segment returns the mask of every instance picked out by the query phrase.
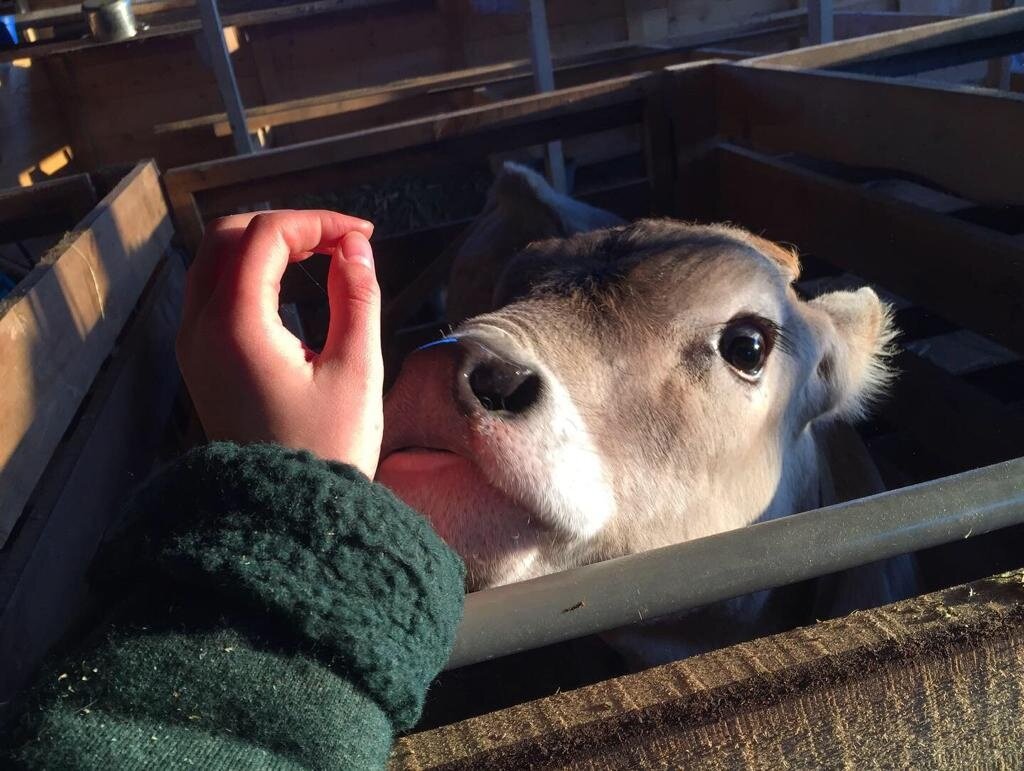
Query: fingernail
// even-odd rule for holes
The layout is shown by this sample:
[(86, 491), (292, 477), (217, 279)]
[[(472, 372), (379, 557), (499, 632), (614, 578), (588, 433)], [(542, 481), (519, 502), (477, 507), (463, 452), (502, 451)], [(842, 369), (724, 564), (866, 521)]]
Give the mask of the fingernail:
[(365, 237), (357, 233), (349, 233), (338, 245), (338, 252), (341, 259), (350, 262), (359, 263), (372, 270), (374, 269), (372, 250), (369, 243)]

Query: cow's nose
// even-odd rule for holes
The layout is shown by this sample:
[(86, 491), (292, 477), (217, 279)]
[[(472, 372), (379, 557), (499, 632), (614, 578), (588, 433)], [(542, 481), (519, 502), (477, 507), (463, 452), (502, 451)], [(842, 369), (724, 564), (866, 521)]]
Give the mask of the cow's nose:
[(475, 342), (462, 342), (465, 353), (459, 372), (459, 396), (469, 409), (482, 409), (497, 413), (522, 414), (538, 401), (541, 393), (541, 379), (533, 370)]

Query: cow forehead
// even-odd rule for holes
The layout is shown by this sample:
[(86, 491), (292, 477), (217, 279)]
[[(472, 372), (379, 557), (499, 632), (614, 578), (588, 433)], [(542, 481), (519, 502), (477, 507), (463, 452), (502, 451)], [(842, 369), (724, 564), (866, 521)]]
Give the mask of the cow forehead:
[(584, 309), (608, 321), (625, 322), (632, 318), (638, 322), (664, 323), (670, 318), (698, 309), (711, 316), (721, 315), (744, 309), (753, 312), (776, 306), (788, 298), (789, 274), (783, 266), (747, 244), (727, 243), (716, 247), (693, 250), (682, 248), (656, 253), (627, 254), (614, 261), (577, 264), (576, 269), (560, 270), (540, 293), (567, 296), (578, 310)]

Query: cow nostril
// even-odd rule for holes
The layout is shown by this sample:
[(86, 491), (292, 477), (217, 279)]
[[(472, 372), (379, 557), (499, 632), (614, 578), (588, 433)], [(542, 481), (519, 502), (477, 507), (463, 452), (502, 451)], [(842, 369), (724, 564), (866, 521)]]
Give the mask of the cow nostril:
[(477, 364), (468, 375), (470, 389), (477, 400), (487, 411), (504, 411), (518, 414), (523, 412), (537, 401), (540, 393), (540, 378), (528, 368), (495, 358), (490, 358)]

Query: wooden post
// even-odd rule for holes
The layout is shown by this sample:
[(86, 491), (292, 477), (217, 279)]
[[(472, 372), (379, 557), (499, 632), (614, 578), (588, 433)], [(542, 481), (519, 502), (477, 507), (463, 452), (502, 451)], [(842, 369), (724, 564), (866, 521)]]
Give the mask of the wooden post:
[(245, 112), (224, 38), (224, 30), (215, 0), (197, 0), (203, 32), (217, 83), (231, 125), (237, 155), (254, 153), (254, 146), (248, 130)]
[(832, 42), (834, 38), (834, 5), (833, 0), (807, 0), (808, 16), (808, 29), (809, 45), (815, 45)]
[[(538, 94), (554, 90), (554, 78), (546, 16), (545, 0), (530, 0), (530, 45), (535, 89)], [(560, 141), (546, 143), (546, 161), (548, 178), (555, 189), (563, 193), (567, 191), (567, 183), (562, 145)]]

